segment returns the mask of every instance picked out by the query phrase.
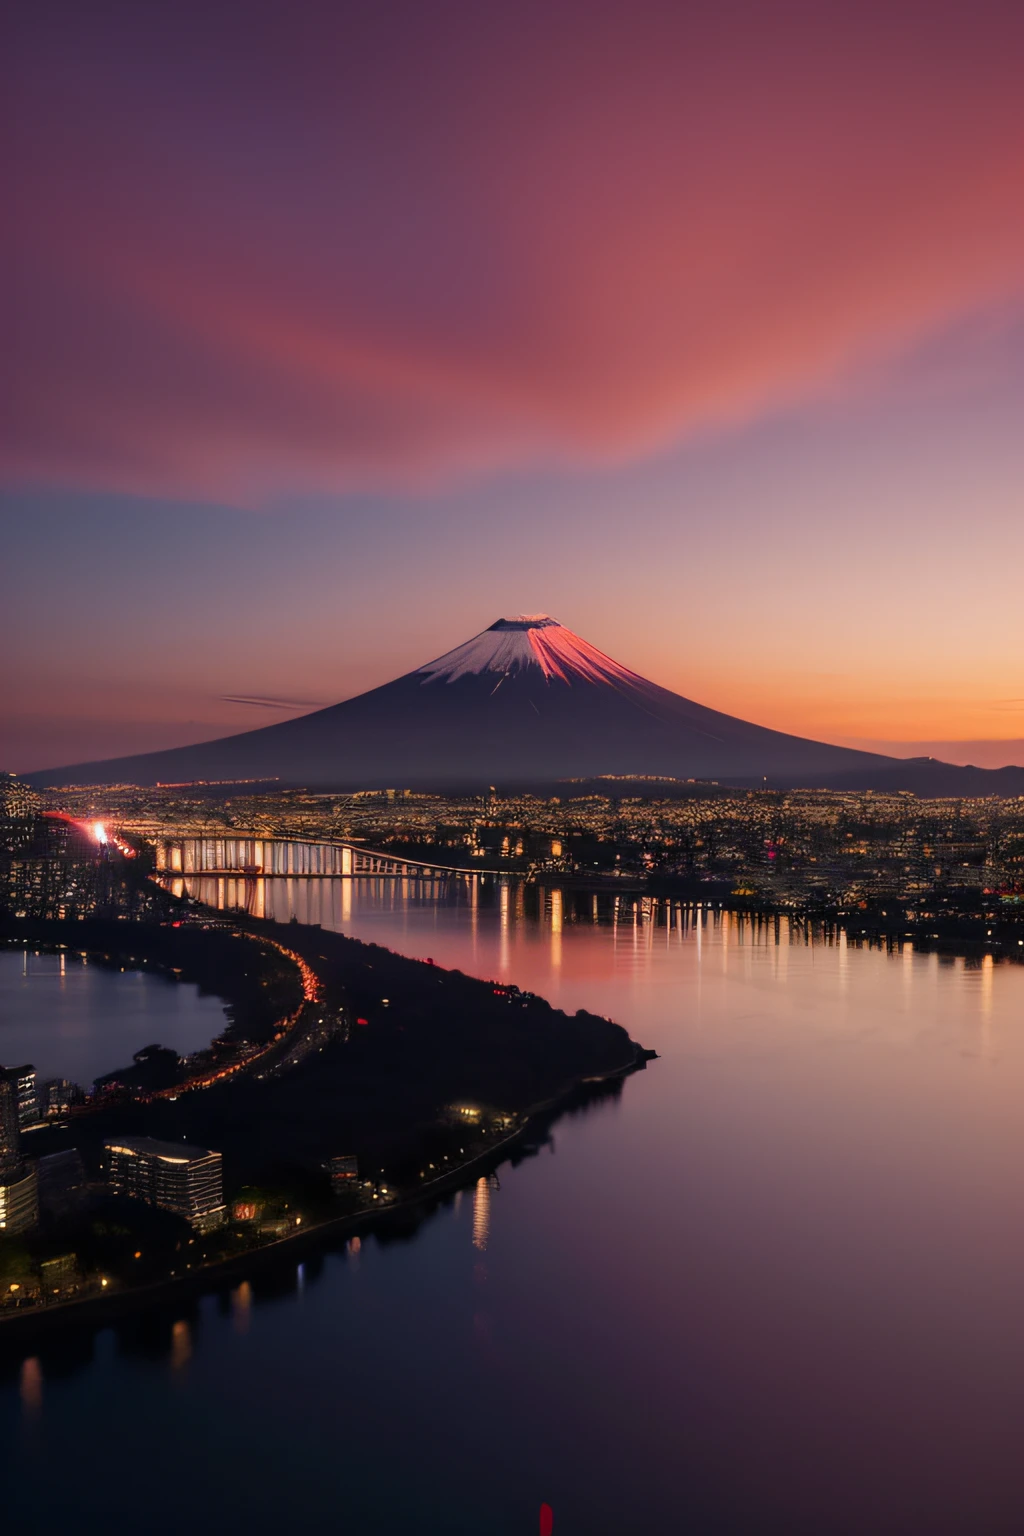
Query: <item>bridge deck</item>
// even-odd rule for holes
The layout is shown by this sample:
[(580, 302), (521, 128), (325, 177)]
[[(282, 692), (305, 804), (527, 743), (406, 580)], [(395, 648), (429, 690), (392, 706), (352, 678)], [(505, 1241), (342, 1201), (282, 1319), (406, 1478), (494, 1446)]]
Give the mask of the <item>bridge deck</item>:
[(156, 850), (156, 873), (185, 876), (212, 876), (249, 879), (272, 878), (431, 878), (480, 874), (481, 869), (403, 858), (357, 845), (340, 842), (316, 842), (265, 837), (249, 834), (226, 836), (149, 837)]

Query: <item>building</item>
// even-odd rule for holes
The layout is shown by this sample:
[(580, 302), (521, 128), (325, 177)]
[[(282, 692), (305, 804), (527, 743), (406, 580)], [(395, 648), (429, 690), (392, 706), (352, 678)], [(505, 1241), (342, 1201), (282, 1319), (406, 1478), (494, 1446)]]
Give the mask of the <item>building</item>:
[(21, 1155), (18, 1107), (18, 1072), (0, 1068), (0, 1234), (13, 1235), (29, 1231), (38, 1224), (38, 1195), (35, 1169), (24, 1162)]
[(82, 1282), (77, 1263), (77, 1254), (67, 1253), (42, 1262), (39, 1267), (41, 1288), (45, 1298), (66, 1296), (77, 1290)]
[(60, 1118), (68, 1114), (73, 1107), (84, 1102), (85, 1098), (84, 1090), (77, 1084), (66, 1079), (51, 1079), (43, 1082), (39, 1092), (40, 1116), (47, 1119)]
[(358, 1182), (358, 1158), (354, 1155), (336, 1155), (327, 1160), (326, 1167), (331, 1179), (333, 1191), (338, 1193), (348, 1188), (354, 1188)]
[(111, 1188), (117, 1193), (165, 1208), (184, 1218), (200, 1231), (220, 1225), (226, 1217), (223, 1196), (222, 1158), (220, 1153), (182, 1143), (170, 1143), (148, 1138), (121, 1138), (105, 1143)]
[(9, 820), (25, 820), (39, 813), (42, 803), (41, 796), (13, 774), (2, 772), (0, 776), (0, 819)]
[(31, 1063), (22, 1066), (8, 1069), (9, 1074), (15, 1079), (15, 1091), (19, 1124), (22, 1127), (36, 1123), (40, 1119), (36, 1072), (35, 1068)]
[(17, 1176), (21, 1169), (20, 1126), (18, 1107), (18, 1079), (16, 1073), (0, 1067), (0, 1180)]
[(38, 1202), (36, 1169), (22, 1164), (16, 1174), (0, 1174), (0, 1235), (16, 1235), (31, 1231), (38, 1223)]

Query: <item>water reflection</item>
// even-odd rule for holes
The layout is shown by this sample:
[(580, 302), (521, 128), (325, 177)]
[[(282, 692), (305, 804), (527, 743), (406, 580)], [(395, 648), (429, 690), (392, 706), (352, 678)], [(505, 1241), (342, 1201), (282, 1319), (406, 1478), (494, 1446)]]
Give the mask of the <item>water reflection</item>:
[(475, 1248), (482, 1253), (486, 1251), (490, 1230), (490, 1189), (489, 1180), (484, 1176), (477, 1180), (474, 1193), (472, 1241)]
[(190, 1360), (192, 1353), (192, 1343), (191, 1330), (188, 1322), (183, 1319), (178, 1319), (173, 1323), (171, 1333), (171, 1341), (170, 1364), (172, 1372), (180, 1372)]
[(238, 1287), (231, 1291), (230, 1296), (233, 1329), (236, 1333), (244, 1334), (248, 1331), (251, 1319), (252, 1299), (252, 1287), (249, 1281), (245, 1280)]
[[(669, 967), (681, 975), (672, 953), (688, 954), (683, 968), (700, 987), (710, 961), (720, 977), (760, 986), (767, 956), (775, 983), (783, 989), (791, 984), (795, 954), (810, 951), (810, 966), (820, 966), (822, 952), (829, 952), (827, 971), (835, 996), (863, 989), (868, 971), (852, 969), (853, 956), (867, 951), (901, 960), (908, 1008), (916, 969), (940, 965), (934, 955), (898, 938), (886, 942), (858, 938), (830, 925), (787, 915), (724, 911), (719, 907), (627, 892), (594, 892), (482, 873), (430, 879), (369, 877), (334, 879), (192, 877), (168, 882), (177, 895), (186, 893), (220, 909), (243, 908), (279, 921), (297, 920), (345, 932), (496, 979), (513, 980), (562, 1002), (565, 992), (611, 965), (614, 974), (650, 974)], [(1009, 957), (989, 957), (985, 977), (1014, 964)], [(960, 975), (965, 971), (965, 961), (942, 957)], [(593, 1000), (581, 996), (572, 1006), (593, 1006)], [(929, 980), (941, 986), (933, 969)]]
[(64, 1077), (89, 1087), (96, 1077), (124, 1066), (139, 1048), (156, 1040), (185, 1054), (205, 1047), (225, 1026), (223, 1006), (215, 997), (201, 995), (196, 987), (153, 970), (122, 968), (120, 961), (110, 961), (55, 946), (48, 950), (20, 946), (0, 950), (0, 1062), (32, 1061), (40, 1080)]
[(42, 1409), (43, 1399), (43, 1378), (41, 1362), (37, 1356), (31, 1356), (22, 1362), (20, 1372), (19, 1391), (26, 1419), (31, 1420), (37, 1418)]
[(550, 900), (551, 962), (552, 970), (560, 970), (562, 963), (563, 901), (563, 892), (559, 887), (551, 891)]
[[(1024, 1225), (1018, 1221), (1024, 1152), (1024, 968), (858, 944), (819, 926), (619, 893), (559, 891), (511, 881), (408, 881), (284, 879), (262, 882), (265, 911), (344, 928), (355, 936), (532, 988), (570, 1010), (584, 1006), (619, 1020), (662, 1057), (647, 1071), (560, 1118), (556, 1158), (543, 1134), (502, 1167), (502, 1196), (486, 1175), (381, 1234), (338, 1238), (304, 1254), (305, 1290), (294, 1257), (174, 1311), (73, 1346), (71, 1336), (24, 1351), (47, 1386), (42, 1439), (70, 1488), (64, 1520), (118, 1423), (120, 1475), (103, 1489), (105, 1518), (130, 1518), (156, 1475), (169, 1492), (158, 1533), (188, 1527), (203, 1536), (243, 1523), (255, 1534), (336, 1526), (340, 1486), (352, 1528), (440, 1536), (456, 1529), (516, 1536), (547, 1495), (566, 1527), (600, 1536), (626, 1531), (785, 1531), (787, 1536), (910, 1535), (1024, 1529), (1018, 1425), (1024, 1408)], [(28, 1457), (8, 1518), (28, 1529), (42, 1456)], [(20, 1356), (0, 1389), (17, 1428), (34, 1377)], [(257, 1455), (288, 1475), (252, 1477)], [(182, 1465), (193, 1470), (179, 1497), (174, 1492)]]

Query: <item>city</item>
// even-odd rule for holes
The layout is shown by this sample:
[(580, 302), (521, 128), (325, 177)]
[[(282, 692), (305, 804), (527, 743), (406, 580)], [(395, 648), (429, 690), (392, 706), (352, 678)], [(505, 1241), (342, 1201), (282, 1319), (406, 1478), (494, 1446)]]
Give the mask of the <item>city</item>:
[[(50, 943), (64, 969), (90, 953), (68, 948), (68, 935), (89, 936), (94, 962), (117, 963), (118, 922), (129, 922), (133, 965), (155, 964), (186, 978), (203, 973), (232, 1004), (232, 1024), (212, 1045), (185, 1058), (155, 1043), (135, 1052), (132, 1064), (84, 1085), (63, 1078), (40, 1080), (31, 1062), (1, 1069), (3, 1120), (0, 1217), (1, 1260), (0, 1310), (23, 1316), (42, 1306), (116, 1292), (250, 1257), (264, 1245), (328, 1223), (336, 1227), (411, 1196), (424, 1178), (431, 1187), (486, 1151), (488, 1134), (504, 1142), (526, 1123), (521, 1108), (459, 1110), (431, 1134), (430, 1152), (383, 1153), (372, 1137), (359, 1156), (324, 1140), (319, 1158), (296, 1164), (277, 1188), (251, 1150), (232, 1157), (231, 1203), (225, 1202), (221, 1151), (148, 1136), (96, 1136), (123, 1104), (156, 1106), (238, 1075), (272, 1081), (367, 1023), (374, 1003), (324, 983), (318, 961), (250, 931), (253, 892), (272, 876), (255, 863), (237, 871), (238, 906), (217, 917), (205, 907), (199, 852), (245, 847), (269, 862), (270, 847), (341, 847), (417, 862), (436, 879), (477, 881), (490, 875), (518, 885), (517, 904), (542, 922), (558, 889), (558, 924), (595, 921), (610, 898), (617, 919), (673, 925), (675, 909), (787, 917), (790, 943), (803, 923), (844, 929), (851, 941), (1024, 959), (1024, 800), (919, 800), (911, 794), (745, 791), (698, 783), (561, 786), (563, 794), (426, 795), (395, 789), (339, 795), (230, 786), (111, 787), (37, 792), (9, 775), (1, 782), (0, 859), (8, 944)], [(96, 1243), (95, 1230), (111, 1200), (145, 1249)], [(260, 961), (258, 1003), (242, 984), (234, 952), (254, 937)], [(163, 1232), (139, 1202), (166, 1213)], [(214, 863), (243, 855), (215, 851)]]
[[(613, 1084), (645, 1062), (644, 1053), (609, 1021), (577, 1015), (571, 1023), (530, 992), (483, 983), (383, 953), (372, 962), (365, 947), (293, 925), (269, 925), (241, 911), (225, 917), (166, 889), (151, 848), (126, 842), (128, 828), (76, 822), (42, 811), (40, 798), (8, 776), (0, 824), (3, 858), (0, 943), (21, 955), (26, 978), (50, 955), (65, 979), (78, 965), (162, 975), (217, 991), (230, 1021), (208, 1047), (183, 1055), (155, 1041), (134, 1052), (132, 1062), (86, 1084), (40, 1077), (32, 1063), (0, 1067), (0, 1321), (47, 1322), (58, 1303), (110, 1314), (126, 1294), (253, 1262), (262, 1250), (327, 1229), (357, 1233), (384, 1207), (420, 1206), (534, 1129), (540, 1112), (580, 1096), (582, 1081)], [(430, 1025), (428, 1059), (400, 1040), (411, 1017)], [(463, 1036), (468, 1017), (475, 1022), (471, 1065)], [(509, 1008), (520, 1017), (509, 1035)]]
[(962, 920), (964, 934), (977, 935), (977, 921), (1024, 922), (1024, 798), (922, 799), (908, 792), (738, 791), (713, 784), (630, 782), (620, 794), (614, 784), (563, 785), (558, 796), (486, 794), (461, 798), (396, 789), (339, 794), (287, 791), (227, 793), (228, 785), (145, 789), (117, 786), (44, 792), (33, 802), (84, 821), (96, 819), (145, 842), (238, 835), (307, 843), (350, 843), (392, 855), (464, 870), (493, 870), (602, 889), (639, 889), (670, 896), (814, 912), (879, 915), (892, 905), (892, 932), (938, 915)]

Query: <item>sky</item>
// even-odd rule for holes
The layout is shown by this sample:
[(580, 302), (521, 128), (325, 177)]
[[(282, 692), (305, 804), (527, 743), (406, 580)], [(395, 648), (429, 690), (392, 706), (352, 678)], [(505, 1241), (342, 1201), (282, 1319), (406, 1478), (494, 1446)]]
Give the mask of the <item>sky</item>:
[(0, 68), (8, 236), (0, 260), (4, 383), (0, 446), (0, 765), (18, 771), (214, 737), (337, 701), (420, 665), (510, 612), (548, 612), (635, 670), (706, 705), (814, 738), (991, 765), (1024, 761), (1024, 14), (1015, 3), (690, 4), (561, 0), (473, 3), (34, 3), (6, 13)]

